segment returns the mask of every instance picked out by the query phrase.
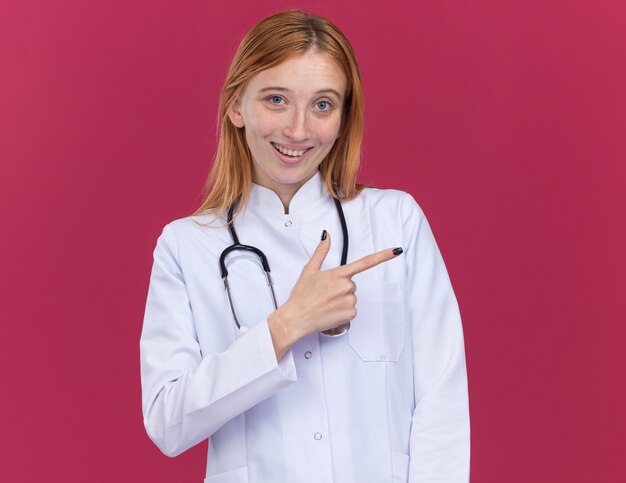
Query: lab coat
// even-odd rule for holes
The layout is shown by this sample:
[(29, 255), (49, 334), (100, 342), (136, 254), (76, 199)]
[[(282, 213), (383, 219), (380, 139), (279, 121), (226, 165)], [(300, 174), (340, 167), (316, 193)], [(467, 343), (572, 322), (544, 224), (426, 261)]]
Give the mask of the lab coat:
[[(357, 198), (342, 204), (349, 232), (348, 263), (383, 248), (404, 247), (404, 254), (353, 277), (357, 290), (357, 314), (348, 333), (336, 338), (314, 333), (296, 342), (280, 362), (276, 360), (266, 317), (275, 309), (259, 261), (248, 253), (235, 252), (228, 260), (229, 278), (238, 318), (251, 329), (243, 334), (236, 329), (219, 271), (219, 254), (233, 243), (222, 219), (214, 220), (211, 215), (180, 218), (165, 226), (156, 245), (140, 344), (143, 412), (146, 432), (165, 455), (174, 456), (209, 438), (206, 483), (333, 483), (467, 482), (469, 478), (469, 410), (463, 336), (458, 306), (445, 266), (424, 214), (411, 196), (401, 191), (366, 188)], [(341, 225), (334, 205), (318, 172), (292, 198), (287, 215), (276, 193), (253, 183), (248, 206), (234, 222), (241, 243), (259, 247), (268, 257), (279, 307), (287, 300), (301, 270), (318, 245), (323, 228), (331, 234), (331, 249), (321, 269), (339, 267), (342, 242)]]

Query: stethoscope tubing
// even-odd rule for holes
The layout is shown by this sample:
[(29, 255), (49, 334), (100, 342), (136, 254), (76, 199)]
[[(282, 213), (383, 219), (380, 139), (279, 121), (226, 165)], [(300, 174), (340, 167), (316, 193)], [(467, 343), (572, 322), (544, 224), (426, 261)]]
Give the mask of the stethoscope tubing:
[[(226, 266), (226, 257), (231, 253), (235, 251), (247, 251), (255, 254), (259, 259), (263, 267), (275, 310), (278, 310), (277, 300), (273, 286), (273, 282), (270, 274), (271, 270), (266, 256), (261, 250), (253, 246), (241, 244), (235, 229), (233, 219), (234, 215), (234, 211), (240, 200), (236, 200), (229, 208), (227, 216), (227, 226), (233, 242), (233, 244), (224, 249), (220, 256), (219, 262), (221, 275), (227, 295), (230, 308), (236, 325), (239, 331), (243, 333), (248, 329), (244, 326), (242, 326), (236, 314), (228, 280), (228, 270)], [(341, 265), (346, 265), (349, 246), (349, 240), (347, 226), (341, 203), (338, 199), (333, 197), (341, 225), (343, 240), (341, 259)]]

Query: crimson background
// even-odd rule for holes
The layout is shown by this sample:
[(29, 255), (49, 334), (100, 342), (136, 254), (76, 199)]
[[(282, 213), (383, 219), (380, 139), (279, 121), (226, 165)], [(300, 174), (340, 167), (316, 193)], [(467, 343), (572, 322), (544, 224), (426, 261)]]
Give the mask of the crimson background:
[(300, 6), (333, 19), (351, 39), (361, 64), (366, 98), (367, 126), (361, 181), (411, 191), (428, 215), (452, 278), (464, 319), (471, 401), (473, 482), (626, 482), (625, 449), (625, 244), (626, 6), (621, 0), (597, 2), (574, 0), (513, 0), (358, 2), (218, 1), (3, 1), (0, 5), (0, 207), (2, 219), (1, 321), (0, 481), (13, 482), (203, 481), (206, 443), (170, 461), (146, 437), (141, 418), (138, 343), (155, 241), (164, 223), (189, 214), (199, 203), (199, 194), (214, 150), (217, 97), (229, 61), (243, 33), (258, 20), (278, 10)]

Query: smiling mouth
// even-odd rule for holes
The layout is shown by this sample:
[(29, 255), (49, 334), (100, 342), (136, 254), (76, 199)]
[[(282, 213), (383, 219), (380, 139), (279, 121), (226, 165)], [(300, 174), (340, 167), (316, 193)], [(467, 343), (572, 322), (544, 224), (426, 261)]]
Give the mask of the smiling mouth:
[(303, 156), (305, 152), (312, 148), (308, 148), (300, 150), (295, 150), (289, 149), (272, 142), (272, 145), (277, 151), (286, 156), (296, 158)]

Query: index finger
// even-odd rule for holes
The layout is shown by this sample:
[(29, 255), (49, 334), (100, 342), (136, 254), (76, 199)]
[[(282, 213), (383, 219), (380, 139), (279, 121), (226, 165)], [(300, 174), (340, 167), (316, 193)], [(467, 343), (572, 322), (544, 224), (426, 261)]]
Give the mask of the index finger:
[(389, 248), (366, 256), (349, 264), (336, 268), (345, 275), (351, 277), (359, 273), (372, 268), (380, 264), (395, 258), (403, 252), (403, 248)]

